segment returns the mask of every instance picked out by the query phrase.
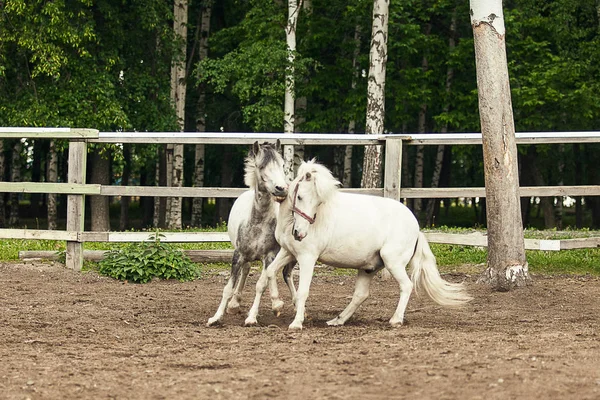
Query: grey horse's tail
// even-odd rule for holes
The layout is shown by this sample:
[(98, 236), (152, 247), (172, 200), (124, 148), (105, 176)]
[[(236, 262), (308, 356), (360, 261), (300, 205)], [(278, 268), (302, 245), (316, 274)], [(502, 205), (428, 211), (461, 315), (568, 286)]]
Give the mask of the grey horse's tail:
[(461, 306), (472, 300), (472, 298), (465, 290), (463, 284), (451, 283), (446, 281), (441, 277), (436, 265), (435, 257), (431, 250), (425, 235), (419, 231), (415, 252), (410, 262), (411, 270), (412, 268), (411, 277), (416, 292), (421, 288), (437, 303), (443, 306), (448, 306), (452, 307)]

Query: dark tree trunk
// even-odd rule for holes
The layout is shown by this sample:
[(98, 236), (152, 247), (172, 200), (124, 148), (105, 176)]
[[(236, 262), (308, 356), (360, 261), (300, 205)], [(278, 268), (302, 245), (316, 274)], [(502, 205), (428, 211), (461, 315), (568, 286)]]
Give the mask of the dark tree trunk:
[[(573, 151), (575, 162), (575, 185), (582, 185), (582, 173), (583, 175), (582, 161), (581, 157), (582, 157), (580, 144), (573, 144)], [(579, 229), (583, 228), (583, 213), (582, 196), (575, 196), (575, 210), (576, 228)]]
[[(91, 155), (91, 160), (90, 183), (95, 184), (110, 185), (110, 158), (107, 149), (103, 152), (101, 146), (96, 146)], [(109, 209), (109, 200), (107, 196), (90, 196), (91, 231), (106, 232), (110, 230)]]
[[(11, 182), (21, 182), (21, 177), (22, 159), (21, 161), (22, 144), (20, 140), (16, 140), (13, 145), (12, 149), (11, 168)], [(8, 224), (10, 227), (14, 227), (18, 226), (19, 222), (19, 193), (11, 193), (9, 197), (10, 198), (10, 202), (9, 219)]]
[[(123, 152), (124, 162), (123, 173), (121, 182), (122, 186), (128, 186), (130, 181), (131, 169), (131, 144), (123, 144)], [(129, 223), (129, 208), (131, 201), (131, 196), (122, 196), (120, 203), (120, 214), (119, 229), (123, 231), (127, 230)]]
[[(144, 197), (140, 197), (140, 207), (142, 211), (142, 226), (147, 228), (153, 226), (154, 199), (153, 197), (142, 196)], [(150, 161), (149, 163), (148, 161), (141, 167), (140, 174), (140, 186), (151, 186), (155, 184), (153, 178), (155, 174), (155, 167), (154, 162)]]
[[(34, 141), (33, 150), (32, 175), (31, 182), (42, 182), (42, 170), (43, 162), (48, 150), (44, 144), (47, 144), (47, 140), (38, 140), (40, 139)], [(30, 197), (31, 202), (30, 211), (30, 215), (36, 217), (36, 218), (42, 216), (41, 210), (42, 194), (38, 193), (32, 193)]]
[[(5, 181), (6, 165), (6, 161), (4, 149), (4, 140), (0, 138), (0, 181)], [(0, 228), (4, 228), (6, 226), (5, 213), (6, 212), (5, 207), (5, 193), (0, 193)]]
[[(221, 187), (231, 187), (233, 183), (232, 156), (232, 146), (223, 146), (221, 162)], [(229, 212), (233, 203), (232, 199), (226, 198), (219, 198), (217, 201), (217, 209), (216, 222), (219, 223), (228, 220)]]

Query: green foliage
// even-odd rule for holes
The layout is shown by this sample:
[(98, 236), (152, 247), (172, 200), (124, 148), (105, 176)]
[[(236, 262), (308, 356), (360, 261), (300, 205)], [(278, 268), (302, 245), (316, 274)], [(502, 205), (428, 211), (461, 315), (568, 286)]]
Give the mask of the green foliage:
[(160, 241), (160, 235), (156, 234), (154, 239), (146, 242), (129, 244), (119, 249), (111, 250), (106, 253), (105, 257), (99, 264), (99, 273), (118, 279), (138, 283), (145, 283), (155, 278), (166, 279), (176, 279), (182, 281), (193, 280), (199, 276), (199, 271), (196, 265), (180, 250), (175, 248), (171, 245)]

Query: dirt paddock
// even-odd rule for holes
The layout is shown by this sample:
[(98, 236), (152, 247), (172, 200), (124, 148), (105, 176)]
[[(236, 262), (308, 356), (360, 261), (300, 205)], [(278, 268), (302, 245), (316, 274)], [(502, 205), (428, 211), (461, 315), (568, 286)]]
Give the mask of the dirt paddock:
[[(325, 322), (345, 307), (353, 290), (354, 276), (319, 275), (314, 279), (308, 304), (309, 317), (302, 332), (286, 331), (294, 315), (288, 299), (282, 317), (276, 318), (270, 313), (268, 297), (263, 300), (258, 327), (243, 328), (244, 315), (227, 315), (222, 326), (208, 329), (204, 324), (218, 305), (225, 279), (217, 273), (189, 283), (156, 281), (145, 285), (125, 284), (91, 273), (78, 273), (65, 269), (61, 264), (35, 263), (0, 263), (0, 399), (446, 399), (600, 399), (600, 279), (591, 277), (535, 277), (534, 286), (508, 293), (497, 293), (474, 283), (474, 277), (446, 276), (447, 280), (465, 280), (475, 300), (463, 310), (442, 309), (421, 295), (410, 299), (406, 325), (394, 329), (387, 325), (399, 297), (396, 283), (375, 279), (370, 297), (345, 327), (327, 327)], [(250, 285), (243, 305), (248, 308), (252, 289)], [(248, 282), (255, 284), (256, 274)]]

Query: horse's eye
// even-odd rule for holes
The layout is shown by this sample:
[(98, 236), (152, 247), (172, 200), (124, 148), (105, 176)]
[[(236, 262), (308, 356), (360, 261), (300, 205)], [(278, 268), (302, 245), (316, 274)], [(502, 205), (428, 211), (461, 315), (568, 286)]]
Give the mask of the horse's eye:
[(300, 202), (302, 200), (302, 196), (298, 196), (297, 198)]

